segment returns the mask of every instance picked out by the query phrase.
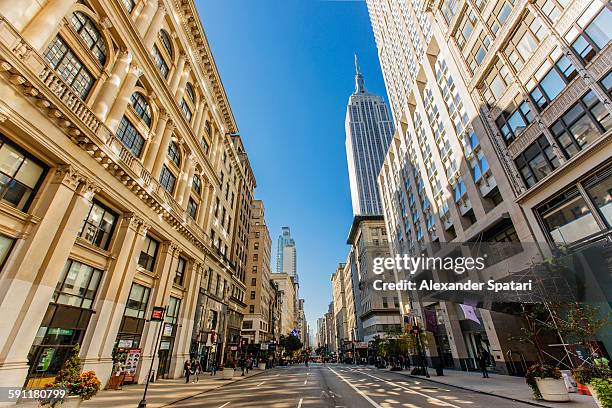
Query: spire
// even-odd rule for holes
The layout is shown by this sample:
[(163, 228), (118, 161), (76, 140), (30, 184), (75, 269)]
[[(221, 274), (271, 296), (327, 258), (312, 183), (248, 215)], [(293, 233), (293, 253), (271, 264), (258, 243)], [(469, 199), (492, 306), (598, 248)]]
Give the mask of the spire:
[(359, 67), (358, 58), (356, 52), (354, 55), (356, 73), (355, 78), (355, 93), (365, 93), (366, 91), (365, 92), (364, 80)]

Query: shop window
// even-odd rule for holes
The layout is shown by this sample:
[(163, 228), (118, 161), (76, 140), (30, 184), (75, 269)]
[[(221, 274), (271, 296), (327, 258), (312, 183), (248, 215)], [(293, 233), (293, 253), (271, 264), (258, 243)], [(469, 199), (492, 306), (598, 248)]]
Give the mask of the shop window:
[(68, 260), (65, 266), (54, 293), (53, 298), (54, 303), (89, 309), (91, 308), (100, 280), (102, 273), (103, 272), (92, 267), (73, 260)]
[(600, 136), (612, 127), (612, 117), (601, 101), (597, 97), (593, 91), (590, 91), (576, 103), (558, 120), (552, 125), (551, 130), (557, 140), (565, 155), (569, 158), (573, 156)]
[(28, 208), (32, 200), (44, 177), (45, 169), (38, 161), (0, 136), (0, 201), (25, 212)]
[(584, 198), (579, 194), (577, 189), (575, 188), (559, 196), (549, 202), (539, 213), (548, 232), (553, 241), (557, 244), (569, 244), (580, 240), (600, 231), (600, 229)]
[(45, 58), (61, 79), (65, 82), (74, 90), (81, 100), (86, 100), (94, 82), (94, 76), (85, 68), (83, 63), (79, 60), (63, 39), (58, 34), (51, 42), (44, 54)]
[(141, 154), (144, 143), (144, 139), (136, 129), (132, 123), (124, 115), (121, 120), (118, 128), (116, 133), (118, 138), (125, 146), (133, 154), (137, 157)]
[(86, 217), (82, 228), (79, 234), (80, 237), (96, 246), (107, 250), (116, 220), (116, 215), (103, 205), (97, 202), (93, 202)]
[(144, 240), (143, 247), (139, 256), (138, 264), (144, 269), (151, 272), (153, 271), (155, 264), (157, 255), (157, 251), (159, 244), (158, 242), (147, 235)]
[(608, 174), (595, 177), (592, 179), (585, 182), (585, 189), (590, 198), (606, 223), (608, 228), (612, 228), (612, 175), (608, 170)]

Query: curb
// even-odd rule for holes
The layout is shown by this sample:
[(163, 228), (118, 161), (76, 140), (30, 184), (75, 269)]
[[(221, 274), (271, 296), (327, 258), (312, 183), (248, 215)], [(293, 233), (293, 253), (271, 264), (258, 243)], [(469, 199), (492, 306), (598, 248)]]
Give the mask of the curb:
[[(241, 381), (241, 380), (237, 379), (229, 381), (221, 381), (219, 386), (208, 389), (194, 394), (189, 396), (184, 397), (161, 406), (158, 408), (163, 408), (168, 407), (180, 402), (202, 395), (207, 393), (213, 391), (217, 390), (225, 386)], [(243, 379), (248, 379), (259, 375), (271, 370), (272, 369), (267, 369), (269, 370), (264, 370), (253, 374), (249, 376)]]
[(433, 383), (450, 387), (458, 388), (464, 390), (477, 393), (496, 397), (516, 402), (518, 402), (538, 407), (551, 408), (551, 405), (546, 405), (536, 402), (529, 400), (525, 400), (501, 395), (468, 387), (456, 385), (449, 384), (429, 378), (425, 377), (417, 376), (409, 374), (404, 374), (400, 372), (396, 372), (399, 374), (408, 377), (421, 380), (428, 381)]

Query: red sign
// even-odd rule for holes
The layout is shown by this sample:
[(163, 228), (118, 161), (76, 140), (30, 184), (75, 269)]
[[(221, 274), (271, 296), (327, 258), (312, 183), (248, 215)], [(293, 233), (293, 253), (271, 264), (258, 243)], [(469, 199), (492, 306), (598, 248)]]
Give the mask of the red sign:
[(164, 315), (165, 309), (162, 307), (153, 307), (153, 308), (150, 321), (162, 321), (164, 317)]

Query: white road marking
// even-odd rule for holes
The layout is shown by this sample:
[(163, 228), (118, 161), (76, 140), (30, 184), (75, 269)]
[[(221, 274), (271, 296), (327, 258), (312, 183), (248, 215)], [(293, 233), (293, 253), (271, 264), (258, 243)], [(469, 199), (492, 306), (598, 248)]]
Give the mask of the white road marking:
[(266, 382), (264, 381), (260, 382), (262, 383), (257, 384), (257, 388), (258, 387), (264, 384)]
[(386, 379), (376, 377), (372, 375), (365, 373), (363, 373), (363, 374), (375, 379), (382, 381), (386, 383), (403, 389), (422, 396), (428, 398), (429, 398), (444, 404), (444, 406), (447, 406), (455, 408), (462, 408), (460, 407), (452, 404), (447, 401), (446, 401), (439, 399), (427, 394), (421, 393), (412, 389), (405, 387), (399, 384), (394, 383), (390, 381), (384, 380)]
[(228, 405), (229, 403), (229, 401), (219, 407), (220, 408), (222, 408)]
[(301, 408), (303, 400), (303, 398), (300, 398), (299, 402), (297, 406), (297, 408)]
[(381, 406), (374, 401), (364, 393), (348, 381), (334, 370), (333, 369), (328, 367), (330, 371), (331, 371), (342, 380), (368, 401), (370, 404), (376, 408), (382, 408)]

